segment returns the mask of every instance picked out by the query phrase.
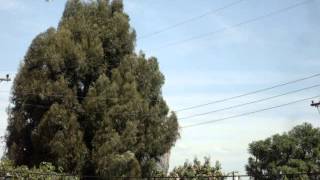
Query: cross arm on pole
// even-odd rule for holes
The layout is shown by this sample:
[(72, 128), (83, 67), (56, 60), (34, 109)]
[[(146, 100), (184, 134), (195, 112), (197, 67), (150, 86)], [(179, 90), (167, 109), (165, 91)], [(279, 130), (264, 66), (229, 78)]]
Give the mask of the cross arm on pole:
[(319, 107), (320, 106), (320, 102), (317, 102), (311, 101), (311, 106), (315, 107)]
[(5, 78), (0, 78), (0, 82), (6, 81), (7, 82), (11, 81), (10, 76), (9, 78), (9, 74), (7, 74)]

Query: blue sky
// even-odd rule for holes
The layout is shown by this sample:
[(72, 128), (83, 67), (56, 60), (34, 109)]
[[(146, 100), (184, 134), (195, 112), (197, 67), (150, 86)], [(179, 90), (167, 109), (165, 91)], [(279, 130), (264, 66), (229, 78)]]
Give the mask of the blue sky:
[[(142, 50), (149, 56), (154, 56), (158, 58), (161, 69), (167, 79), (163, 89), (163, 94), (171, 109), (175, 110), (232, 96), (318, 73), (320, 65), (319, 37), (320, 27), (320, 2), (316, 0), (311, 0), (306, 4), (264, 19), (235, 28), (229, 28), (225, 31), (213, 34), (204, 38), (170, 46), (168, 44), (211, 32), (252, 19), (303, 1), (304, 0), (270, 0), (266, 1), (250, 0), (245, 0), (216, 14), (212, 14), (159, 34), (143, 39), (139, 38), (172, 25), (226, 5), (237, 0), (202, 0), (198, 1), (184, 0), (125, 0), (125, 8), (131, 19), (131, 23), (137, 32), (137, 51)], [(320, 126), (319, 115), (316, 110), (310, 107), (310, 102), (306, 101), (298, 104), (239, 118), (223, 121), (208, 125), (185, 129), (181, 129), (181, 136), (171, 153), (171, 167), (181, 164), (187, 159), (200, 158), (207, 156), (220, 161), (224, 170), (244, 172), (244, 166), (248, 157), (247, 149), (249, 143), (255, 140), (263, 139), (275, 133), (282, 133), (303, 122), (307, 122)], [(56, 27), (64, 9), (65, 0), (58, 0), (48, 3), (43, 0), (0, 0), (0, 77), (8, 73), (14, 76), (32, 40), (36, 35), (50, 27)], [(191, 119), (178, 120), (181, 125), (204, 121), (256, 110), (300, 99), (317, 95), (319, 88), (309, 90), (261, 103), (241, 108)], [(178, 113), (178, 117), (182, 117), (266, 97), (309, 86), (316, 85), (319, 81), (319, 77), (299, 83), (226, 102)], [(6, 109), (9, 103), (9, 93), (12, 83), (0, 83), (0, 133), (4, 135), (7, 122)]]

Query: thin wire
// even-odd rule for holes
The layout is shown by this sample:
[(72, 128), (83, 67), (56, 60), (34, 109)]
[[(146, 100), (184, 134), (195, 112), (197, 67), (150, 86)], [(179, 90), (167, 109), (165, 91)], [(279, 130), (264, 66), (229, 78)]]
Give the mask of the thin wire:
[[(151, 116), (155, 114), (153, 113), (147, 113), (135, 111), (129, 113), (125, 112), (115, 113), (111, 113), (112, 115), (116, 115), (133, 116), (142, 116), (146, 117), (147, 116)], [(51, 105), (43, 105), (35, 104), (23, 103), (22, 106), (26, 106), (35, 107), (42, 109), (50, 109), (53, 104)], [(105, 111), (89, 111), (89, 113), (106, 113), (107, 111), (103, 112)]]
[[(192, 109), (194, 109), (206, 106), (213, 104), (219, 103), (246, 96), (269, 90), (287, 85), (299, 82), (310, 79), (315, 77), (320, 76), (320, 73), (316, 74), (302, 78), (287, 82), (273, 86), (257, 90), (247, 93), (236, 96), (231, 97), (215, 101), (209, 102), (210, 103), (201, 104), (185, 108), (175, 111), (176, 112), (180, 112)], [(25, 103), (21, 105), (36, 107), (47, 109), (51, 107), (49, 106), (34, 104)], [(64, 95), (57, 95), (59, 94), (53, 95), (41, 95), (34, 93), (21, 93), (24, 95), (35, 95), (53, 97), (64, 97)], [(112, 99), (117, 99), (115, 98), (102, 98), (98, 100), (100, 101), (101, 100), (102, 101)], [(93, 96), (91, 97), (82, 97), (85, 98), (93, 98), (91, 99), (100, 98), (97, 96)], [(185, 118), (179, 118), (181, 119), (185, 119), (190, 117), (183, 117)], [(138, 112), (134, 112), (134, 114), (138, 114), (136, 113)], [(154, 102), (155, 102), (159, 100), (155, 100)], [(77, 97), (81, 97), (79, 96), (74, 96)], [(95, 113), (100, 113), (98, 112), (97, 112)], [(140, 114), (142, 113), (137, 113)]]
[[(291, 84), (306, 80), (316, 77), (320, 76), (320, 73), (318, 73), (313, 75), (298, 79), (280, 84), (273, 86), (257, 90), (243, 94), (231, 97), (218, 100), (202, 104), (192, 106), (180, 109), (174, 112), (179, 112), (188, 110), (198, 108), (209, 105), (223, 102), (234, 99), (250, 95), (273, 89), (276, 88)], [(91, 97), (85, 96), (81, 96), (73, 95), (71, 96), (59, 94), (49, 94), (33, 93), (23, 92), (19, 94), (26, 95), (44, 96), (47, 97), (66, 97), (85, 98), (89, 98), (96, 99), (100, 98), (102, 99), (98, 99), (102, 101), (107, 100), (111, 100), (116, 99), (118, 98), (101, 98), (100, 96), (89, 96)], [(1, 90), (0, 93), (7, 93), (11, 91), (5, 91)], [(157, 102), (160, 100), (149, 100), (152, 102)]]
[(306, 80), (320, 76), (320, 73), (318, 73), (313, 75), (305, 77), (291, 81), (283, 83), (269, 87), (261, 89), (260, 89), (246, 93), (239, 95), (226, 98), (214, 101), (208, 102), (209, 103), (200, 104), (184, 108), (180, 109), (174, 112), (180, 112), (192, 109), (194, 109), (210, 105), (219, 103), (224, 102), (235, 99), (242, 97), (244, 97), (250, 95), (255, 94), (266, 91), (280, 87), (286, 86), (287, 85), (292, 84)]
[[(223, 102), (234, 99), (250, 95), (265, 91), (280, 87), (290, 84), (291, 84), (306, 80), (319, 76), (320, 76), (320, 73), (318, 73), (310, 76), (295, 80), (280, 84), (266, 88), (261, 89), (247, 93), (236, 96), (231, 97), (223, 99), (210, 102), (209, 103), (201, 104), (185, 108), (177, 110), (176, 112), (179, 112), (188, 110), (198, 108), (209, 105)], [(66, 95), (56, 94), (47, 95), (38, 93), (25, 93), (23, 92), (20, 94), (25, 95), (33, 95), (51, 97), (67, 97)], [(101, 98), (98, 96), (85, 97), (83, 96), (73, 96), (71, 97), (84, 98), (89, 98), (96, 99), (100, 98), (101, 101), (112, 99), (118, 99), (116, 98)], [(24, 104), (27, 105), (35, 106), (37, 105), (29, 104)], [(152, 102), (156, 102), (160, 100), (152, 100)], [(8, 91), (0, 91), (1, 92), (10, 92)], [(41, 104), (39, 107), (43, 107)]]
[(180, 118), (179, 118), (180, 120), (185, 119), (190, 119), (196, 117), (202, 116), (214, 113), (224, 111), (241, 107), (252, 104), (254, 104), (262, 102), (276, 98), (292, 94), (306, 90), (307, 90), (318, 87), (320, 86), (320, 84), (316, 84), (318, 85), (311, 86), (304, 88), (292, 91), (277, 95), (265, 98), (260, 99), (245, 103), (235, 105), (224, 108), (219, 109), (202, 113), (192, 115)]
[[(30, 93), (20, 92), (16, 94), (25, 95), (23, 96), (27, 95), (31, 95), (47, 97), (71, 97), (87, 99), (89, 98), (90, 99), (97, 99), (98, 101), (115, 100), (119, 99), (120, 98), (114, 97), (115, 98), (111, 97), (108, 98), (106, 97), (103, 98), (99, 96), (86, 96), (70, 95), (54, 94), (50, 94), (34, 93)], [(160, 100), (148, 100), (151, 102), (160, 102)], [(11, 92), (9, 91), (0, 91), (2, 93), (6, 92), (7, 93)]]
[(236, 118), (246, 116), (257, 113), (282, 107), (294, 104), (308, 100), (312, 100), (311, 99), (320, 97), (320, 95), (318, 95), (313, 97), (307, 98), (306, 98), (298, 100), (283, 104), (262, 109), (245, 113), (235, 115), (226, 117), (224, 118), (215, 119), (198, 123), (191, 124), (189, 125), (183, 126), (180, 128), (187, 128), (199, 126), (207, 124), (210, 124), (222, 121)]
[(236, 5), (246, 0), (238, 0), (236, 1), (235, 1), (225, 5), (222, 7), (212, 10), (208, 11), (204, 13), (190, 18), (177, 23), (163, 28), (145, 35), (142, 36), (137, 39), (138, 40), (145, 39), (162, 33), (175, 28), (191, 22), (205, 17), (212, 14), (215, 14), (223, 10), (227, 9)]
[(307, 1), (300, 2), (286, 7), (275, 11), (273, 11), (264, 15), (263, 15), (243, 21), (239, 23), (226, 27), (210, 32), (191, 37), (183, 40), (181, 40), (164, 45), (157, 48), (154, 50), (166, 48), (172, 46), (178, 45), (181, 44), (198, 39), (206, 38), (206, 37), (214, 35), (214, 34), (226, 31), (230, 29), (233, 29), (247, 24), (255, 22), (259, 20), (264, 19), (268, 17), (276, 15), (290, 10), (299, 6), (301, 6), (308, 3), (312, 1), (313, 0), (305, 0)]
[[(237, 108), (248, 105), (253, 104), (259, 103), (265, 101), (276, 98), (291, 94), (292, 94), (306, 90), (307, 90), (318, 87), (320, 86), (320, 84), (316, 84), (318, 85), (311, 86), (304, 88), (291, 91), (277, 95), (249, 102), (235, 105), (224, 108), (219, 109), (203, 113), (196, 114), (180, 118), (178, 120), (189, 119), (196, 117), (202, 116), (214, 113), (228, 110)], [(112, 114), (117, 115), (121, 115), (138, 116), (142, 116), (140, 115), (146, 116), (150, 116), (153, 114), (151, 113), (146, 113), (140, 112), (134, 111), (136, 112), (124, 113), (112, 113)], [(27, 106), (36, 107), (44, 109), (49, 109), (52, 105), (48, 106), (44, 105), (34, 104), (23, 103), (22, 106)], [(92, 113), (103, 113), (103, 111), (89, 111)]]

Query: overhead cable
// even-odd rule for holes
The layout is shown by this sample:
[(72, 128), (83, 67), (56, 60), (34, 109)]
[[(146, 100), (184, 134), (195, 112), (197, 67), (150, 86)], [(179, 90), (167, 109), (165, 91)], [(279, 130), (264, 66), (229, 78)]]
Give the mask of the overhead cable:
[(234, 96), (221, 99), (205, 103), (191, 106), (179, 109), (174, 112), (180, 112), (192, 109), (194, 109), (210, 105), (224, 102), (235, 99), (251, 95), (266, 91), (281, 87), (292, 84), (296, 83), (310, 79), (320, 76), (320, 73), (316, 73), (318, 74), (315, 74), (305, 77), (290, 81), (278, 84), (273, 86), (260, 89), (256, 90), (246, 93)]
[(180, 120), (185, 119), (190, 119), (196, 117), (202, 116), (210, 114), (224, 111), (241, 107), (245, 106), (262, 102), (266, 101), (280, 97), (296, 93), (307, 90), (318, 87), (320, 86), (320, 84), (316, 84), (318, 85), (311, 86), (304, 88), (299, 89), (292, 91), (291, 91), (277, 95), (269, 97), (256, 100), (245, 103), (235, 105), (219, 109), (202, 113), (190, 115), (185, 117), (179, 118)]
[(203, 125), (216, 123), (218, 122), (227, 120), (237, 118), (246, 116), (270, 110), (286, 106), (294, 104), (308, 100), (309, 100), (320, 97), (320, 95), (319, 95), (308, 98), (300, 99), (295, 101), (291, 101), (291, 102), (279, 105), (266, 108), (257, 110), (255, 111), (248, 112), (235, 115), (222, 118), (215, 119), (207, 121), (205, 121), (197, 123), (187, 125), (180, 127), (183, 128), (187, 128), (199, 126)]

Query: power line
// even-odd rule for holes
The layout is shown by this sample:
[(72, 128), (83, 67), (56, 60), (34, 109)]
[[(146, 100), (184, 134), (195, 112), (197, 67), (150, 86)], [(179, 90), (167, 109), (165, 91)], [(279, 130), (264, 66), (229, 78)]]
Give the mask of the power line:
[(208, 11), (204, 13), (190, 18), (177, 23), (163, 28), (145, 35), (141, 36), (138, 40), (145, 39), (162, 33), (180, 26), (202, 18), (212, 14), (215, 14), (221, 11), (236, 5), (246, 0), (238, 0), (236, 1), (235, 1), (225, 5), (222, 7), (212, 10)]
[(320, 84), (316, 84), (318, 85), (311, 86), (304, 88), (292, 91), (277, 95), (265, 98), (264, 98), (257, 100), (245, 103), (235, 105), (224, 108), (219, 109), (202, 113), (192, 115), (180, 118), (179, 118), (180, 120), (184, 119), (188, 119), (192, 118), (206, 115), (214, 113), (228, 110), (237, 108), (248, 105), (253, 104), (259, 103), (265, 101), (276, 98), (284, 96), (291, 94), (292, 94), (306, 90), (307, 90), (318, 87), (320, 86)]
[(180, 112), (192, 109), (194, 109), (210, 105), (224, 102), (235, 99), (243, 97), (250, 95), (255, 94), (266, 91), (280, 87), (299, 82), (313, 78), (320, 76), (320, 73), (319, 73), (309, 76), (294, 80), (279, 84), (269, 87), (261, 89), (260, 89), (246, 93), (239, 95), (226, 98), (214, 101), (208, 102), (209, 103), (200, 104), (184, 108), (180, 109), (174, 112)]
[[(232, 106), (227, 107), (203, 113), (195, 114), (188, 116), (180, 118), (179, 119), (179, 120), (186, 119), (190, 119), (195, 117), (202, 116), (214, 113), (228, 110), (237, 108), (248, 105), (258, 103), (272, 99), (280, 97), (287, 95), (292, 94), (306, 90), (307, 90), (318, 87), (320, 86), (320, 84), (316, 84), (318, 85), (311, 86), (304, 88), (299, 89), (292, 91), (269, 97), (260, 99), (258, 100), (252, 101), (245, 103), (239, 104)], [(117, 115), (121, 115), (138, 116), (142, 116), (140, 115), (147, 116), (151, 116), (152, 113), (146, 113), (135, 111), (134, 112), (126, 113), (112, 113), (112, 114)], [(45, 105), (33, 104), (23, 103), (22, 106), (28, 106), (40, 108), (44, 109), (48, 109), (53, 105)], [(90, 111), (93, 113), (103, 113), (103, 111)]]
[[(68, 97), (68, 98), (72, 97), (76, 98), (91, 99), (95, 99), (97, 102), (111, 100), (119, 100), (119, 97), (109, 97), (91, 96), (85, 96), (69, 95), (55, 94), (51, 94), (33, 93), (25, 93), (21, 92), (23, 93), (18, 93), (24, 96), (30, 95), (46, 97), (54, 97), (59, 98)], [(43, 108), (47, 109), (49, 107), (47, 106), (35, 104), (31, 104), (25, 103), (21, 105), (33, 106), (36, 107)], [(161, 102), (161, 100), (154, 100), (150, 99), (152, 100), (148, 100), (148, 102), (152, 102), (156, 103), (157, 102)], [(0, 91), (0, 92), (4, 92), (5, 91)]]
[(314, 98), (320, 97), (320, 95), (318, 95), (313, 97), (307, 98), (306, 98), (298, 100), (283, 104), (262, 109), (245, 113), (235, 115), (226, 117), (224, 118), (215, 119), (198, 123), (191, 124), (189, 125), (183, 126), (180, 128), (187, 128), (194, 127), (207, 124), (210, 124), (226, 120), (246, 116), (257, 113), (261, 112), (278, 108), (294, 104), (308, 100), (310, 100)]
[[(273, 89), (291, 84), (299, 82), (313, 78), (320, 76), (320, 73), (319, 73), (317, 74), (316, 74), (298, 79), (291, 81), (283, 83), (273, 86), (257, 90), (243, 94), (231, 97), (218, 100), (203, 104), (201, 104), (184, 108), (176, 111), (174, 112), (180, 112), (192, 109), (194, 109), (206, 106), (213, 104), (219, 103), (246, 96), (254, 94)], [(54, 94), (48, 95), (50, 94), (32, 93), (27, 93), (23, 92), (20, 94), (25, 95), (31, 95), (49, 97), (67, 97), (86, 98), (96, 99), (99, 101), (111, 100), (115, 100), (118, 98), (102, 98), (98, 96), (94, 96), (88, 97), (72, 95), (71, 96), (59, 94)], [(25, 103), (21, 105), (37, 107), (47, 109), (50, 107), (48, 106), (35, 104), (31, 104)], [(154, 100), (151, 102), (157, 102), (160, 100)]]
[[(117, 100), (120, 98), (116, 97), (103, 97), (103, 98), (99, 96), (85, 96), (71, 95), (55, 94), (43, 94), (42, 92), (36, 93), (20, 92), (18, 93), (16, 93), (24, 96), (31, 95), (37, 96), (50, 97), (70, 97), (86, 99), (97, 99), (97, 101), (115, 100)], [(160, 102), (160, 100), (148, 100), (151, 102)], [(7, 93), (11, 91), (0, 91), (0, 92), (5, 93), (3, 92)]]
[[(133, 116), (141, 116), (145, 117), (154, 115), (154, 113), (145, 113), (141, 111), (133, 111), (131, 112), (123, 112), (115, 113), (111, 113), (112, 115), (116, 115)], [(51, 108), (54, 103), (50, 105), (31, 104), (29, 103), (24, 103), (22, 104), (21, 105), (21, 106), (25, 106), (36, 107), (41, 109), (45, 109), (46, 110)], [(106, 113), (108, 112), (106, 108), (106, 111), (90, 111), (90, 113)], [(56, 103), (58, 104), (56, 105), (64, 105), (62, 104)], [(70, 110), (74, 110), (76, 109), (72, 109)]]
[(177, 41), (175, 42), (169, 43), (158, 48), (155, 49), (160, 49), (164, 48), (181, 44), (194, 40), (199, 39), (201, 39), (215, 34), (218, 33), (226, 31), (230, 29), (236, 28), (247, 24), (252, 23), (265, 18), (279, 14), (283, 12), (285, 12), (297, 7), (301, 6), (312, 1), (313, 0), (305, 0), (305, 1), (294, 4), (278, 10), (270, 12), (270, 13), (246, 20), (236, 24), (226, 27), (210, 32), (202, 34), (195, 36), (182, 40)]

